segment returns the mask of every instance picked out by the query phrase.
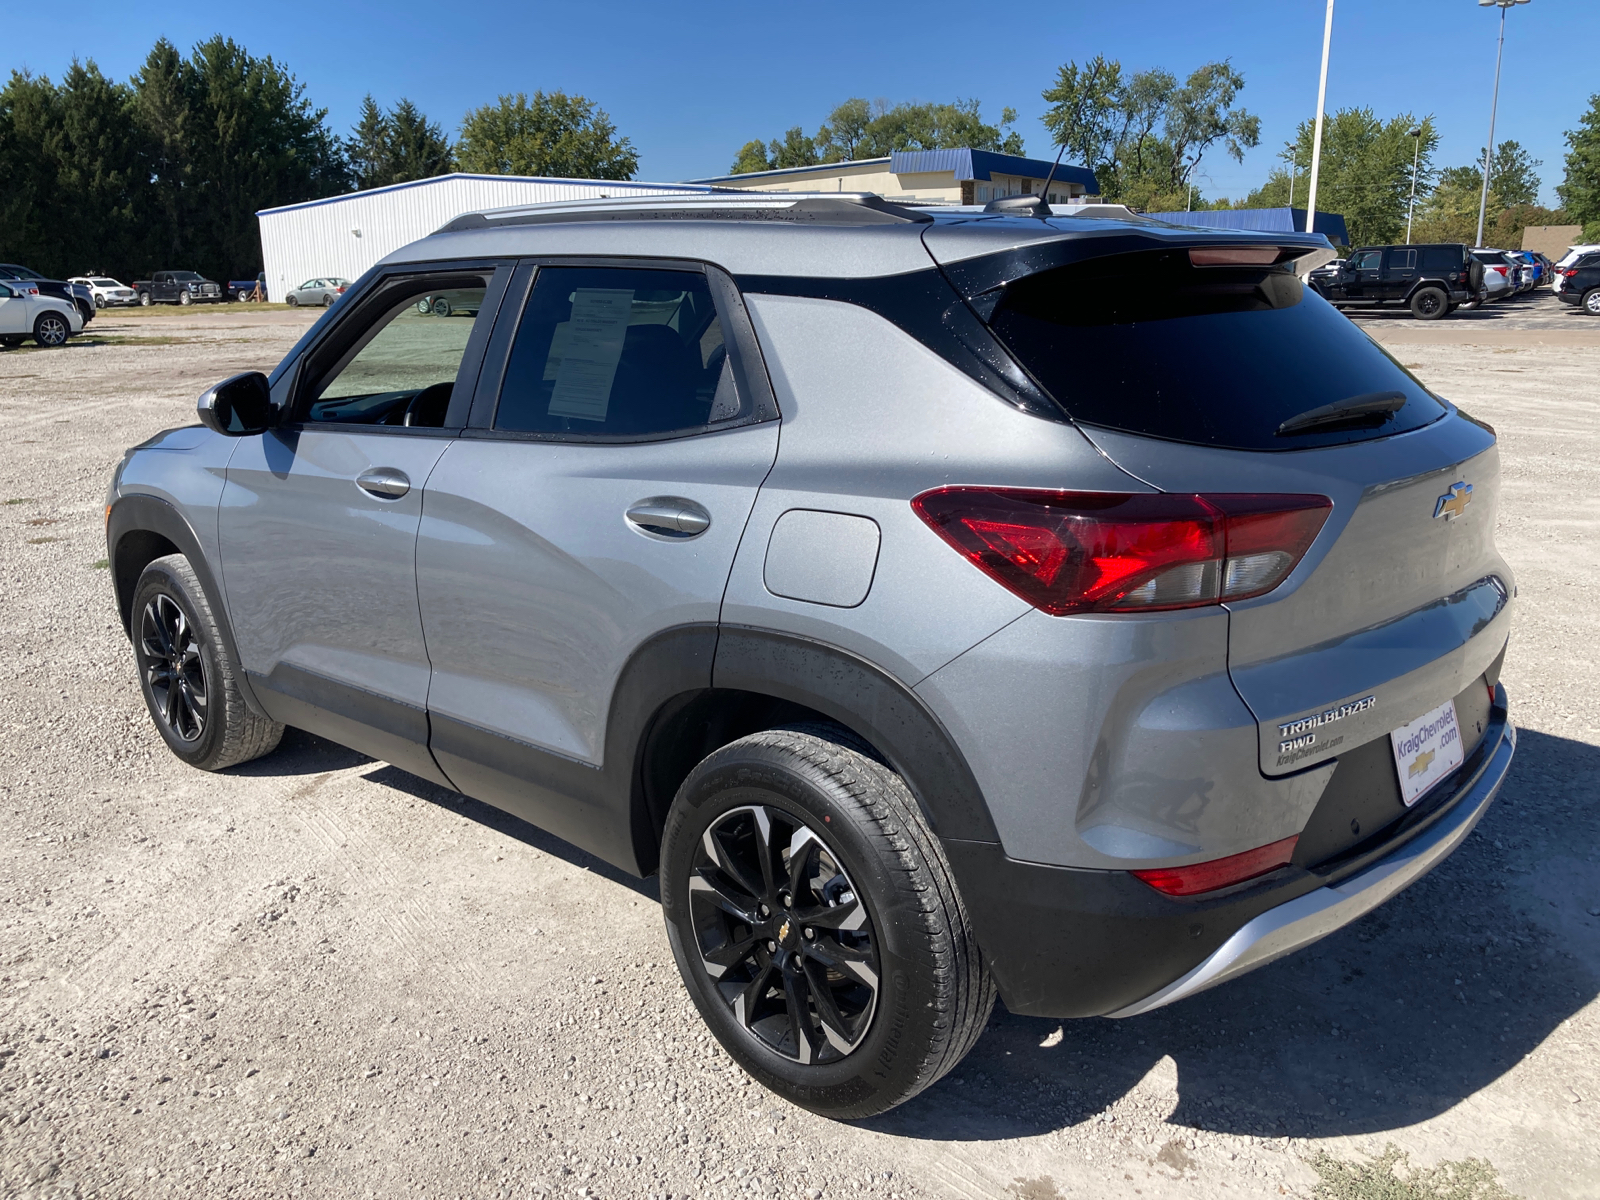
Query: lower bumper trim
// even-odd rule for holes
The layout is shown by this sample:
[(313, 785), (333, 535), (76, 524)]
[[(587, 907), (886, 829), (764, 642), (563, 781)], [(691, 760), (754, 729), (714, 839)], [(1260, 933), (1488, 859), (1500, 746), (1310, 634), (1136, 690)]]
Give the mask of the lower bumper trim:
[(1188, 997), (1274, 961), (1328, 935), (1385, 902), (1440, 863), (1464, 841), (1498, 793), (1512, 761), (1516, 741), (1515, 728), (1507, 721), (1500, 741), (1470, 792), (1457, 801), (1450, 812), (1425, 832), (1372, 865), (1334, 885), (1322, 887), (1259, 914), (1235, 932), (1227, 941), (1186, 974), (1145, 998), (1106, 1014), (1117, 1019), (1139, 1015)]

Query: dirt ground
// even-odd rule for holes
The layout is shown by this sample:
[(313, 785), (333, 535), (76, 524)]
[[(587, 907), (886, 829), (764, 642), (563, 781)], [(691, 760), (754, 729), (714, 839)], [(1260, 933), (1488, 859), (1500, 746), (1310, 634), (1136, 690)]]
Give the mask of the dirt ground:
[(1370, 916), (1294, 958), (1141, 1019), (1062, 1023), (997, 1014), (987, 1035), (953, 1076), (886, 1118), (843, 1126), (792, 1108), (748, 1081), (702, 1030), (673, 970), (652, 883), (628, 880), (542, 832), (392, 768), (294, 730), (274, 755), (218, 776), (189, 771), (166, 751), (145, 715), (103, 564), (102, 497), (123, 448), (192, 418), (195, 393), (237, 370), (270, 367), (317, 314), (267, 309), (107, 313), (62, 351), (0, 350), (0, 668), (0, 1187), (5, 1196), (940, 1197), (1309, 1197), (1317, 1151), (1350, 1161), (1394, 1143), (1419, 1163), (1487, 1157), (1511, 1191), (1530, 1198), (1600, 1196), (1600, 720), (1595, 699), (1600, 520), (1600, 328), (1545, 298), (1478, 321), (1364, 321), (1422, 379), (1499, 429), (1507, 468), (1499, 542), (1518, 575), (1520, 608), (1505, 677), (1522, 738), (1510, 781), (1477, 832), (1446, 865)]

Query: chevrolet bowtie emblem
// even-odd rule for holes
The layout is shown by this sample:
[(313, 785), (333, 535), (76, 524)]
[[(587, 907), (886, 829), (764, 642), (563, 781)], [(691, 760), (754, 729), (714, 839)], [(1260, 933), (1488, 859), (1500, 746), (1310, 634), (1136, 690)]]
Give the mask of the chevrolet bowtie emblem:
[(1446, 494), (1438, 497), (1434, 514), (1435, 518), (1443, 517), (1448, 520), (1461, 516), (1471, 501), (1473, 486), (1462, 481), (1452, 484)]

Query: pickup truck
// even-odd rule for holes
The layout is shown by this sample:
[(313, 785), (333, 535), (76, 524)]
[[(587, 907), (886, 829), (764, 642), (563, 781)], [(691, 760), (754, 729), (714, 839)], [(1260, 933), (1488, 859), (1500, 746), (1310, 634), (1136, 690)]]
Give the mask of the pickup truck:
[(266, 288), (264, 273), (260, 273), (255, 279), (245, 280), (228, 280), (226, 287), (226, 295), (242, 302), (253, 299), (257, 285), (260, 285), (263, 298), (265, 298)]
[(135, 281), (132, 286), (137, 293), (140, 305), (147, 306), (156, 303), (176, 303), (182, 305), (221, 302), (225, 297), (220, 285), (192, 271), (159, 271), (154, 273), (152, 279)]

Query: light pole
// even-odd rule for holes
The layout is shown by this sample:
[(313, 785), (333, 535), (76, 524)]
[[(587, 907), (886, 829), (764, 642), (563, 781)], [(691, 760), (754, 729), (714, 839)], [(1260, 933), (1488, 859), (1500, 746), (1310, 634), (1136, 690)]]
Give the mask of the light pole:
[(1311, 168), (1310, 175), (1306, 233), (1314, 230), (1321, 145), (1324, 121), (1325, 100), (1332, 26), (1335, 0), (1327, 0), (1324, 36)]
[(1414, 161), (1408, 212), (1406, 242), (1411, 244), (1412, 226), (1420, 149), (1420, 138), (1423, 131), (1420, 126), (1409, 131), (1408, 135), (1415, 139)]
[(1491, 108), (1491, 118), (1485, 155), (1479, 213), (1475, 245), (1482, 246), (1491, 166), (1494, 147), (1495, 127), (1505, 27), (1506, 11), (1515, 4), (1527, 4), (1530, 0), (1478, 0), (1480, 7), (1499, 7), (1501, 11), (1495, 78)]

